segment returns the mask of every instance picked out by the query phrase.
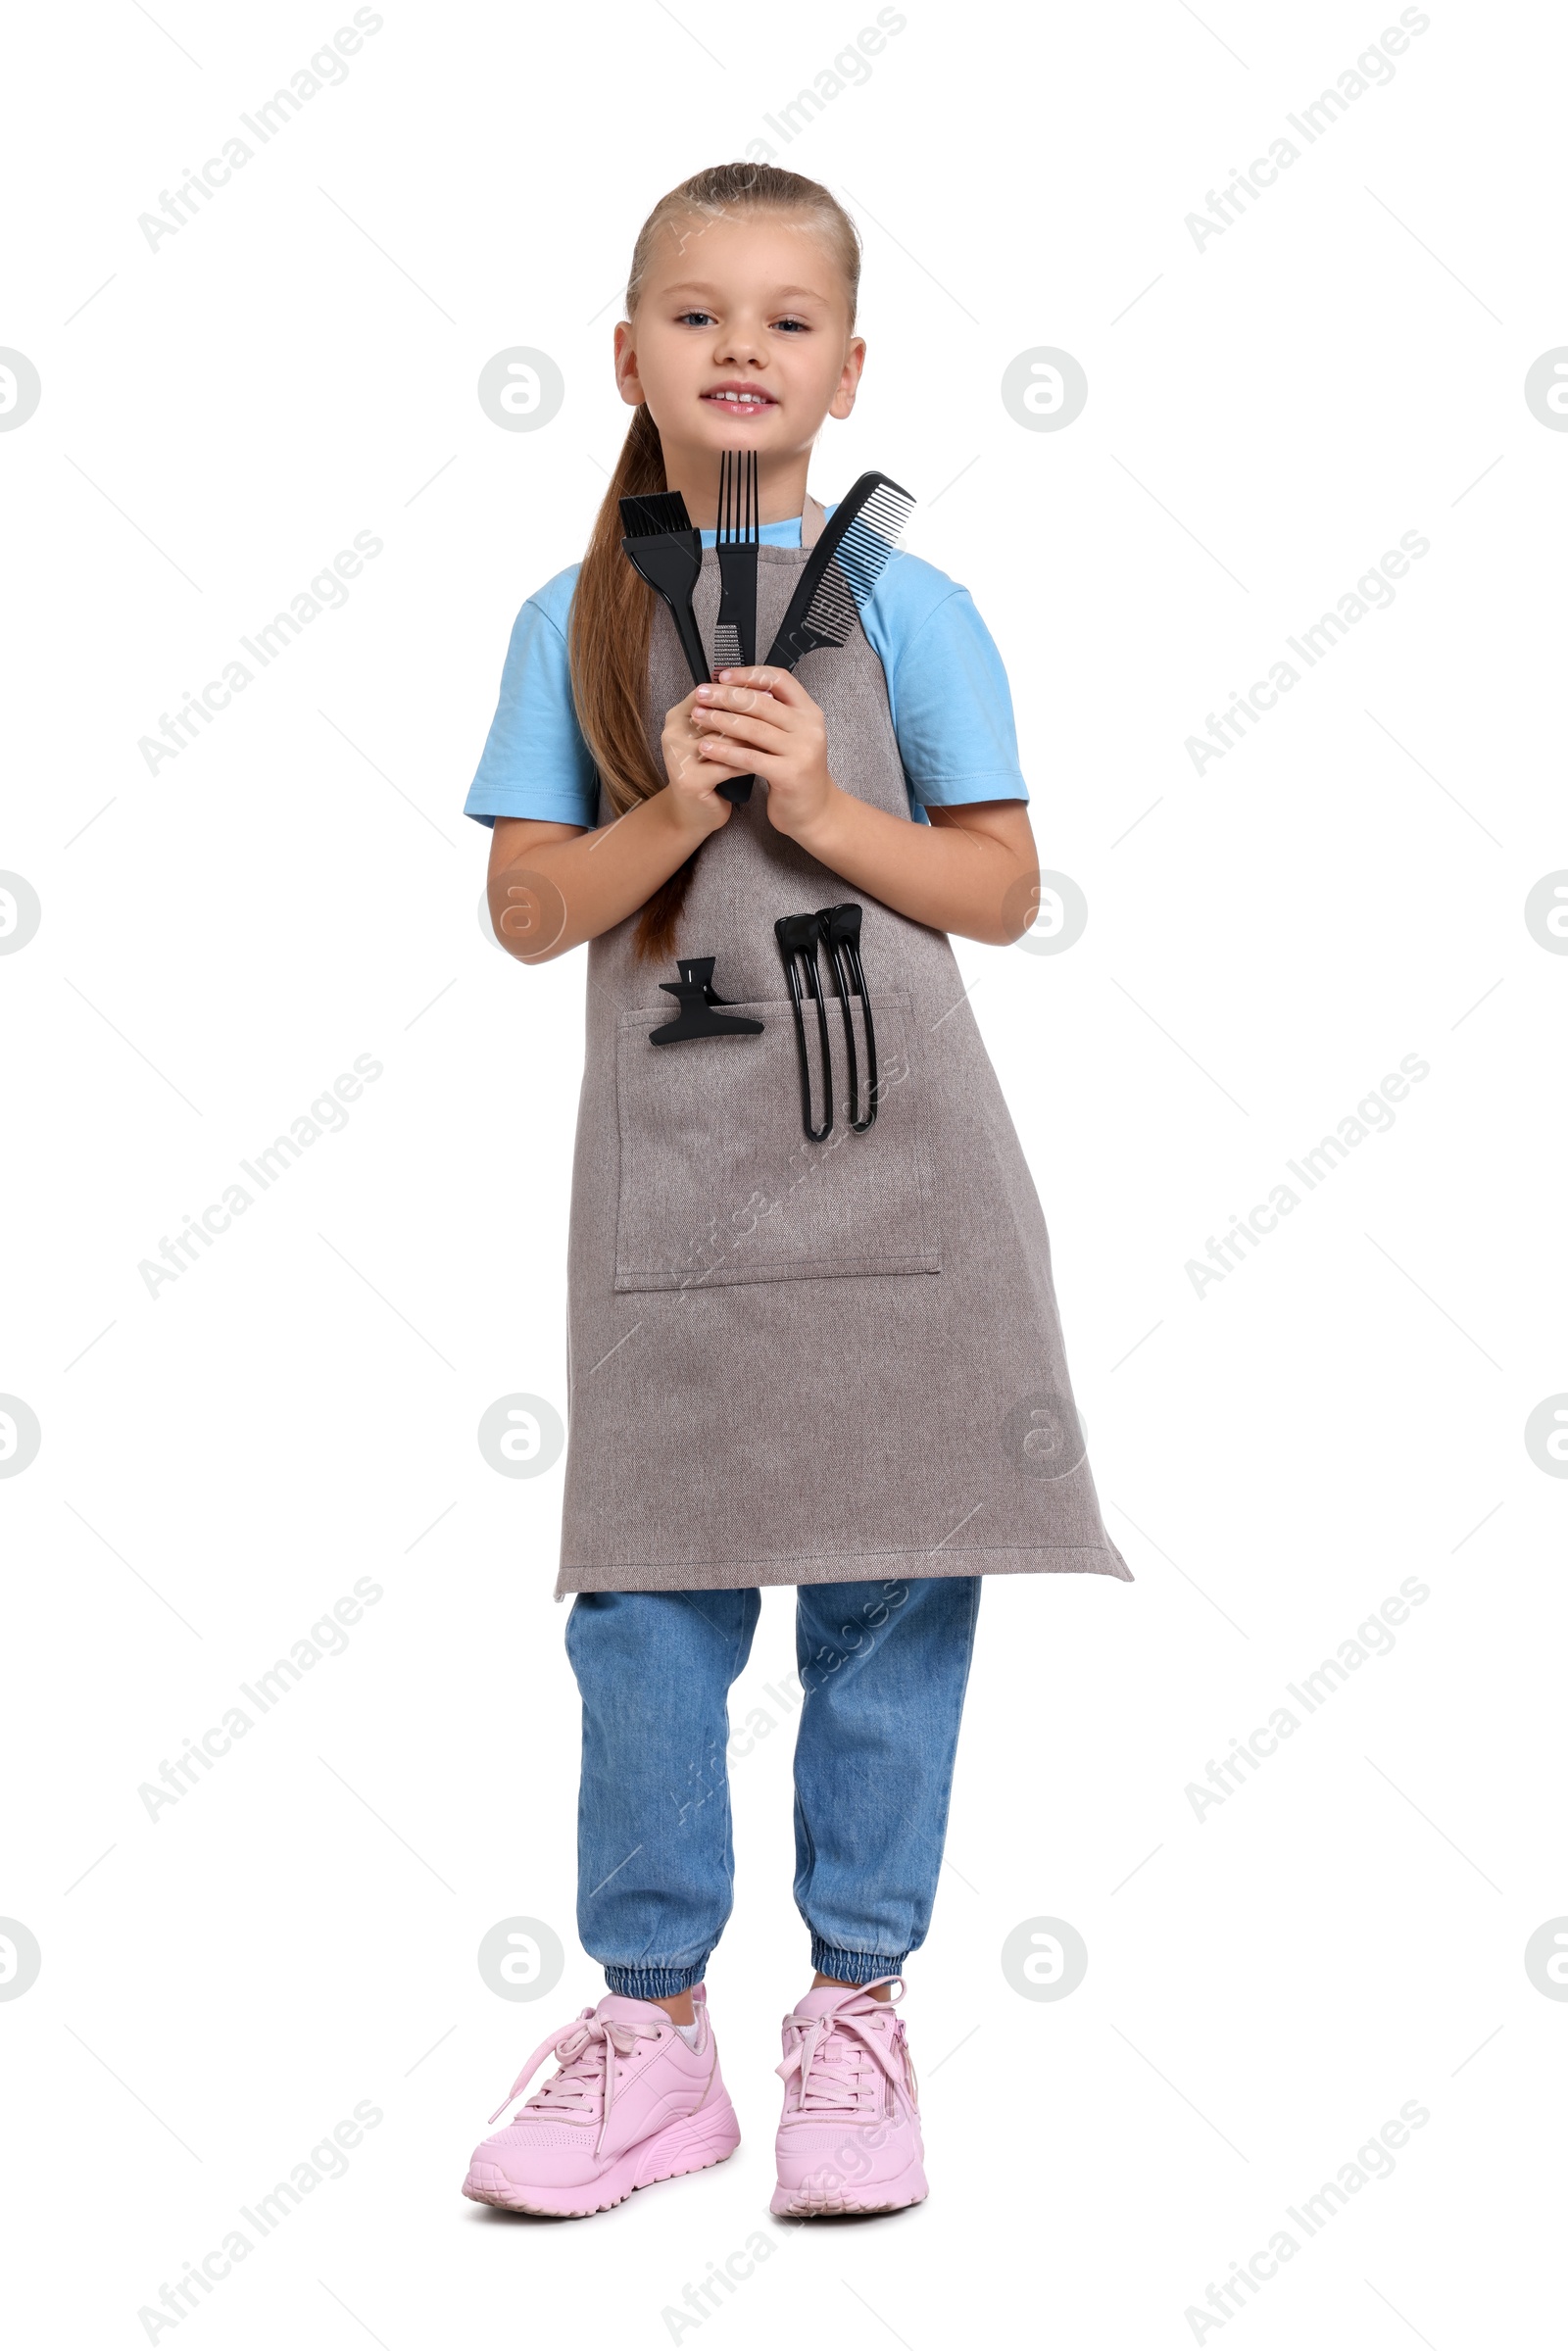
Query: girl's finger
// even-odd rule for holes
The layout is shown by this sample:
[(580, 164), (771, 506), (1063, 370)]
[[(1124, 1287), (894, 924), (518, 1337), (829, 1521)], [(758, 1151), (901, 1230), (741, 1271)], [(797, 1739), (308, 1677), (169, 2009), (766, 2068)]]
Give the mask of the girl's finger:
[(773, 753), (781, 752), (786, 747), (787, 729), (760, 714), (701, 710), (703, 724), (699, 731), (700, 737), (706, 739), (720, 734)]
[(772, 693), (781, 703), (798, 708), (809, 705), (811, 699), (791, 672), (782, 668), (763, 664), (722, 670), (718, 682), (737, 686), (757, 688)]
[(749, 745), (741, 740), (732, 741), (718, 736), (704, 736), (699, 745), (699, 759), (704, 764), (728, 767), (738, 772), (766, 772), (766, 765), (775, 755), (766, 749)]
[(698, 750), (700, 758), (714, 754), (732, 758), (743, 765), (754, 763), (760, 759), (773, 759), (781, 757), (784, 747), (774, 735), (753, 741), (742, 735), (731, 737), (714, 734), (699, 738)]

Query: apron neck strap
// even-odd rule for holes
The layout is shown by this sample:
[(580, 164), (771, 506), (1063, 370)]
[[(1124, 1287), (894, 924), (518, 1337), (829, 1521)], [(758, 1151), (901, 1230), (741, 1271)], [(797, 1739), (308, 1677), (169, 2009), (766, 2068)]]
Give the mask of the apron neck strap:
[(821, 503), (807, 490), (804, 498), (801, 536), (803, 547), (808, 548), (814, 544), (826, 524), (825, 511)]

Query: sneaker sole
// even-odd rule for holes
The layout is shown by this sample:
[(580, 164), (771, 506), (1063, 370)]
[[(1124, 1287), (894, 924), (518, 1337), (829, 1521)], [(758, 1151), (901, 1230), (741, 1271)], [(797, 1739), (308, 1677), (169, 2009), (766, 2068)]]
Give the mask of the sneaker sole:
[(879, 2214), (906, 2208), (926, 2200), (929, 2190), (922, 2164), (917, 2159), (893, 2180), (873, 2183), (858, 2191), (845, 2185), (815, 2186), (807, 2181), (790, 2189), (780, 2183), (771, 2200), (769, 2210), (776, 2217), (807, 2218)]
[(598, 2180), (559, 2186), (514, 2181), (494, 2163), (472, 2163), (461, 2192), (469, 2199), (501, 2209), (556, 2218), (591, 2217), (614, 2207), (641, 2188), (716, 2166), (733, 2154), (740, 2141), (738, 2121), (726, 2096), (722, 2105), (700, 2110), (629, 2150)]

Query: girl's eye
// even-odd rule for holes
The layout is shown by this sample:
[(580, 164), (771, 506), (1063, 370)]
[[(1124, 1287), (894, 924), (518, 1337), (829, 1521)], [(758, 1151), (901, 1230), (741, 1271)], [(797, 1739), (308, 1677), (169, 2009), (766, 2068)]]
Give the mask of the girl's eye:
[(804, 319), (792, 318), (775, 320), (774, 324), (781, 328), (787, 328), (803, 332), (809, 331), (808, 324)]

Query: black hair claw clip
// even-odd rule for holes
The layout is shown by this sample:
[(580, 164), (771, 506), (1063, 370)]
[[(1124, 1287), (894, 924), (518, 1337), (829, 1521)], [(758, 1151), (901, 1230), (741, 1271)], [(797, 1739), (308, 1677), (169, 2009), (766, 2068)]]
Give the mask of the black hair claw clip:
[[(877, 1109), (877, 1068), (874, 1025), (859, 951), (862, 908), (857, 902), (820, 909), (814, 917), (831, 957), (844, 1021), (849, 1074), (851, 1131), (864, 1133), (875, 1120)], [(863, 1116), (857, 1114), (859, 1107), (858, 1060), (850, 999), (854, 995), (860, 1000), (867, 1058), (867, 1107)]]
[(715, 957), (678, 959), (679, 982), (660, 984), (662, 990), (676, 997), (679, 1007), (676, 1019), (648, 1033), (654, 1045), (667, 1045), (691, 1039), (761, 1033), (764, 1023), (753, 1018), (713, 1011), (710, 1007), (723, 1003), (710, 986)]
[[(818, 918), (813, 912), (779, 917), (773, 926), (788, 978), (800, 1061), (803, 1124), (807, 1138), (814, 1142), (825, 1140), (833, 1125), (833, 1085), (827, 1020), (817, 962)], [(824, 1118), (820, 1126), (812, 1124), (809, 1070), (804, 1022), (802, 977), (804, 971), (806, 992), (815, 1000), (823, 1073)]]

